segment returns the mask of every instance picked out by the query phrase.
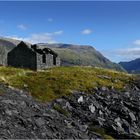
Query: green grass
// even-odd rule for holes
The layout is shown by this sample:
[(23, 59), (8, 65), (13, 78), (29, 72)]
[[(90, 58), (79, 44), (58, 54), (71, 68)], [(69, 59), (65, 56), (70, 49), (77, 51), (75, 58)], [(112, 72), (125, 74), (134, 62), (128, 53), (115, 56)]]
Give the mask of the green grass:
[(0, 96), (4, 94), (4, 90), (2, 89), (0, 89)]
[(53, 106), (53, 110), (54, 109), (60, 113), (66, 116), (67, 117), (70, 115), (68, 111), (62, 108), (60, 105), (56, 104)]
[[(106, 69), (97, 68), (89, 67), (57, 67), (48, 69), (48, 70), (36, 72), (30, 70), (11, 68), (13, 67), (0, 67), (0, 82), (15, 87), (15, 88), (24, 89), (28, 90), (32, 96), (42, 101), (51, 101), (62, 96), (69, 96), (72, 92), (74, 90), (90, 92), (92, 90), (96, 87), (101, 87), (103, 86), (108, 88), (112, 88), (112, 87), (116, 89), (122, 90), (126, 84), (130, 82), (132, 79), (131, 75), (129, 75), (125, 73), (118, 72)], [(102, 78), (102, 76), (106, 76), (110, 77), (109, 79), (105, 78)]]
[(101, 128), (102, 127), (91, 125), (93, 126), (90, 126), (89, 130), (95, 132), (100, 135), (103, 139), (110, 140), (115, 140), (113, 137), (107, 134), (106, 133), (105, 129)]

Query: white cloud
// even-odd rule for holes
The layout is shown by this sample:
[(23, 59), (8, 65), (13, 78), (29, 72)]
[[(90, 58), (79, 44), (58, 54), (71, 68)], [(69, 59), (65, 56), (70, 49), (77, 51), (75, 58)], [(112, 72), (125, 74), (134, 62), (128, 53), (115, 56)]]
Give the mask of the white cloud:
[(140, 58), (140, 39), (136, 39), (138, 40), (133, 41), (131, 45), (134, 47), (131, 47), (120, 49), (117, 50), (116, 53), (118, 56), (121, 56), (127, 59), (131, 59)]
[(21, 24), (17, 25), (17, 29), (18, 28), (21, 30), (26, 30), (27, 28), (24, 24)]
[(17, 40), (21, 40), (25, 41), (25, 38), (20, 37), (16, 36), (6, 36), (4, 37), (9, 38)]
[(114, 50), (110, 51), (112, 52), (108, 51), (108, 55), (109, 53), (111, 57), (115, 57), (119, 59), (124, 61), (128, 61), (138, 58), (140, 58), (140, 40), (137, 40), (133, 41), (130, 45), (130, 47), (123, 48)]
[(119, 49), (115, 49), (103, 51), (103, 55), (104, 54), (109, 57), (112, 61), (112, 59), (118, 62), (123, 61), (129, 61), (133, 60), (137, 58), (140, 58), (140, 40), (137, 40), (133, 41), (130, 45), (129, 43), (129, 47), (124, 47)]
[(57, 42), (53, 39), (53, 35), (49, 33), (42, 33), (38, 34), (33, 34), (31, 35), (27, 38), (25, 38), (26, 41), (32, 43), (53, 43)]
[(27, 37), (23, 38), (15, 36), (9, 36), (9, 37), (14, 39), (21, 40), (31, 43), (51, 43), (49, 44), (54, 43), (56, 43), (56, 40), (54, 39), (56, 35), (60, 35), (64, 32), (60, 30), (61, 31), (58, 31), (50, 33), (46, 32), (47, 33), (36, 33), (32, 34)]
[(112, 52), (114, 58), (116, 56), (117, 57), (122, 59), (120, 60), (130, 60), (138, 58), (140, 58), (140, 48), (138, 47), (133, 47), (129, 48), (119, 49), (117, 50)]
[(57, 31), (52, 34), (56, 35), (60, 35), (63, 34), (63, 31), (61, 30), (59, 31)]
[(48, 18), (47, 20), (48, 22), (52, 22), (54, 20), (52, 18)]
[(140, 57), (140, 48), (138, 47), (133, 47), (135, 48), (131, 48), (119, 49), (117, 52), (119, 53), (117, 54), (129, 56), (131, 55), (135, 56), (139, 55)]
[(84, 29), (82, 32), (82, 34), (87, 35), (91, 34), (92, 32), (92, 30), (90, 29)]
[(132, 43), (135, 45), (140, 46), (140, 39), (136, 40)]

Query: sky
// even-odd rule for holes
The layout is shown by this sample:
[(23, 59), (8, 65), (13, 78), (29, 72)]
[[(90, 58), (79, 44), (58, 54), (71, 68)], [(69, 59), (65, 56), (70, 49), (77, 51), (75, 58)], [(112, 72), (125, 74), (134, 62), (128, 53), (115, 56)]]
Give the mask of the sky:
[(136, 58), (140, 58), (140, 1), (78, 1), (0, 1), (0, 37), (8, 37), (22, 40), (27, 41), (33, 43), (65, 43), (85, 45), (90, 45), (99, 51), (106, 57), (114, 62), (127, 61), (132, 60)]

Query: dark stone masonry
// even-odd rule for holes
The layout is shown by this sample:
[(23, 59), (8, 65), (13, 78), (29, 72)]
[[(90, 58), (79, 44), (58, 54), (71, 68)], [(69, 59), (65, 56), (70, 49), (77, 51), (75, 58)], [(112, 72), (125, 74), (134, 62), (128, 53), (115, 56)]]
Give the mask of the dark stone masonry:
[(39, 70), (46, 69), (50, 67), (56, 66), (60, 66), (60, 59), (57, 54), (57, 53), (52, 50), (49, 48), (39, 48), (39, 46), (35, 44), (36, 45), (31, 45), (31, 47), (27, 45), (27, 44), (22, 41), (13, 49), (8, 53), (7, 60), (8, 66), (12, 66), (22, 68), (28, 68), (34, 70)]

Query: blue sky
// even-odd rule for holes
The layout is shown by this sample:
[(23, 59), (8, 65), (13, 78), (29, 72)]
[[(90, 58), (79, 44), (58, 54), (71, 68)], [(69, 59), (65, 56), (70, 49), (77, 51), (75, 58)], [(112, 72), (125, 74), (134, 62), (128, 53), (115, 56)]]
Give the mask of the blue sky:
[(119, 1), (116, 2), (112, 1), (87, 1), (63, 1), (59, 2), (55, 1), (29, 1), (5, 2), (0, 1), (0, 36), (9, 37), (28, 41), (32, 43), (44, 42), (53, 43), (58, 42), (62, 43), (81, 44), (92, 45), (109, 59), (116, 62), (123, 61), (131, 60), (140, 57), (140, 2), (124, 1), (125, 2)]

